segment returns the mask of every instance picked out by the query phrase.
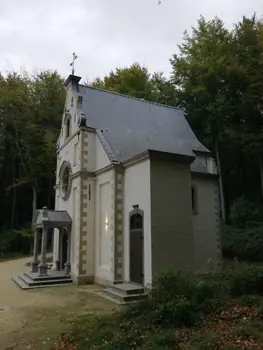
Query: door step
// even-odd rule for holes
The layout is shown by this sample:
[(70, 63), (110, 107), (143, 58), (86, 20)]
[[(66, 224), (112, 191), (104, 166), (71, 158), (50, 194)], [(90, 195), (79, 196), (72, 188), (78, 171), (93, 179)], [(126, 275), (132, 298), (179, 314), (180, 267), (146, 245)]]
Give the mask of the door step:
[(63, 273), (59, 272), (52, 272), (46, 276), (38, 276), (38, 274), (32, 273), (24, 273), (18, 276), (14, 276), (12, 279), (22, 290), (28, 289), (41, 288), (58, 286), (72, 284), (72, 280), (71, 276), (67, 275), (63, 275)]
[(144, 299), (148, 296), (144, 289), (144, 287), (133, 283), (125, 282), (123, 283), (113, 284), (113, 285), (105, 289), (101, 292), (98, 294), (103, 297), (116, 303), (122, 305), (133, 303), (135, 303)]

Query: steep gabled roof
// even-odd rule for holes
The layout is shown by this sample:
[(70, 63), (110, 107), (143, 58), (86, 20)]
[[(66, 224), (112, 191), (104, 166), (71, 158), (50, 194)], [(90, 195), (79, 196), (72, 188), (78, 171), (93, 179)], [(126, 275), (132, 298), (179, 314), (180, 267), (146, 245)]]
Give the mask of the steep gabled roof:
[(95, 88), (79, 85), (79, 91), (83, 97), (83, 111), (86, 115), (87, 119), (87, 126), (101, 130), (105, 139), (109, 145), (114, 158), (119, 161), (123, 162), (135, 156), (148, 150), (158, 151), (183, 155), (194, 156), (193, 151), (206, 152), (210, 151), (200, 143), (191, 129), (181, 109), (158, 104)]

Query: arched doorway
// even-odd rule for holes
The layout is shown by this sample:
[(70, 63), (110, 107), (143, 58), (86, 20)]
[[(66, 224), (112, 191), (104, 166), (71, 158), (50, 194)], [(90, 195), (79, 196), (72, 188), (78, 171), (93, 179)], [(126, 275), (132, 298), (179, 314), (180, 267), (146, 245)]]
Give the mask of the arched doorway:
[(143, 223), (143, 211), (139, 209), (139, 205), (135, 205), (133, 210), (130, 213), (130, 223), (129, 227), (130, 233), (130, 281), (140, 284), (144, 284), (144, 262), (143, 264), (144, 256), (144, 243), (143, 238), (144, 240)]

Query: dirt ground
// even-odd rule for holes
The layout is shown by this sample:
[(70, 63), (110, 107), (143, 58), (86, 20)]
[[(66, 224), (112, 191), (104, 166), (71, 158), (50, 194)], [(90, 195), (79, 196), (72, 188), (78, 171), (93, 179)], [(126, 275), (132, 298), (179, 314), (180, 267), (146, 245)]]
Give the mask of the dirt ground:
[(11, 279), (12, 276), (19, 274), (29, 268), (25, 266), (29, 259), (25, 258), (0, 263), (0, 309), (4, 307), (5, 311), (0, 311), (0, 350), (23, 350), (27, 349), (36, 350), (46, 350), (50, 349), (56, 336), (64, 331), (68, 324), (79, 314), (112, 312), (115, 308), (115, 305), (95, 294), (101, 289), (97, 286), (78, 286), (72, 285), (28, 290), (24, 291), (19, 288)]

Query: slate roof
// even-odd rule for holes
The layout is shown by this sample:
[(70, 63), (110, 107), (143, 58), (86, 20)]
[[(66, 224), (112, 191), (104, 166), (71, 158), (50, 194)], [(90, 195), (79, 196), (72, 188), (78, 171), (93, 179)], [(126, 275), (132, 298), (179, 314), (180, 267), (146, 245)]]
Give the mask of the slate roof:
[(66, 210), (59, 210), (39, 209), (41, 210), (37, 210), (36, 215), (35, 222), (35, 226), (39, 226), (42, 225), (50, 227), (65, 227), (71, 224), (72, 221), (70, 216)]
[(207, 148), (200, 143), (191, 129), (181, 109), (158, 104), (95, 88), (79, 85), (79, 92), (83, 97), (83, 112), (86, 116), (87, 120), (87, 126), (104, 131), (103, 135), (109, 147), (113, 158), (121, 162), (124, 162), (148, 150), (165, 152), (183, 155), (194, 156), (193, 151), (206, 152), (210, 152)]

